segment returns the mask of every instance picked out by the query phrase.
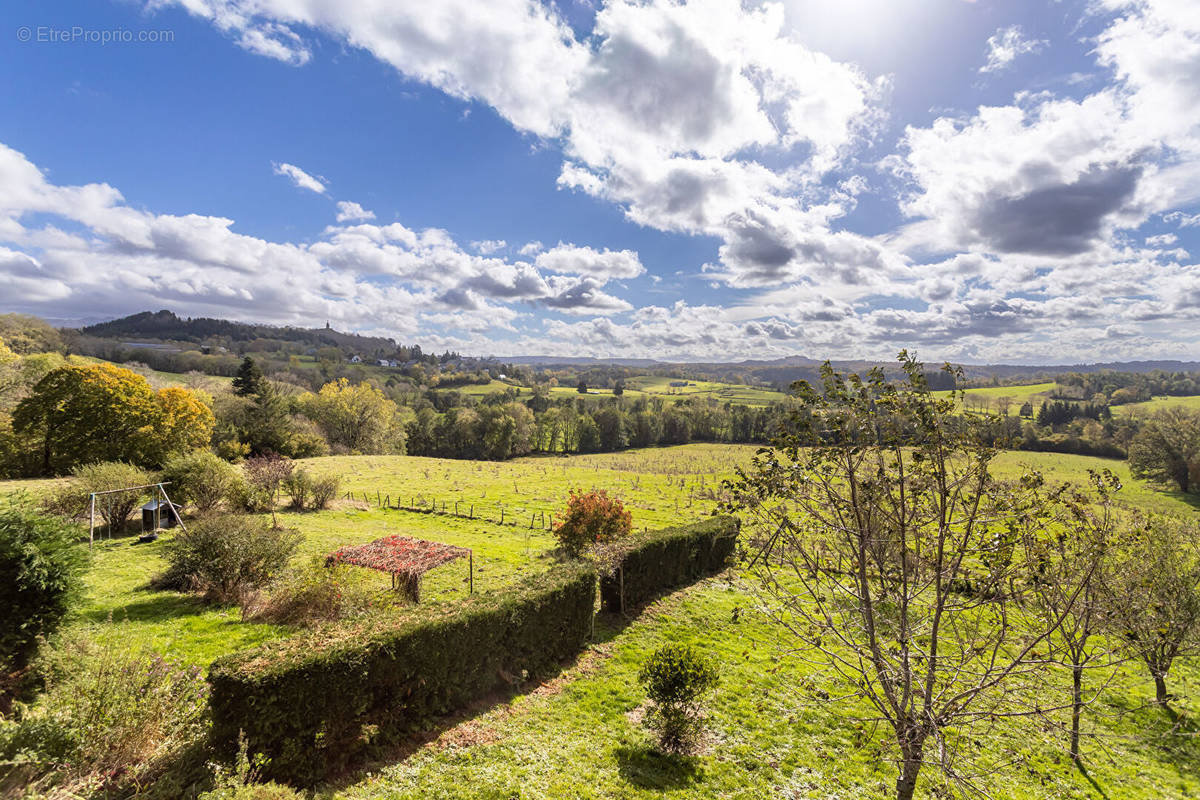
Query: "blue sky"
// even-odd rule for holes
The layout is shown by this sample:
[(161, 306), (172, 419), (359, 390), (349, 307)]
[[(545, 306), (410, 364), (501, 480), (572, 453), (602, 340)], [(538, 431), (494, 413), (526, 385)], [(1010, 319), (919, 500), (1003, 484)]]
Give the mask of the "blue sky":
[(944, 0), (620, 1), (547, 5), (531, 0), (409, 2), (374, 0), (167, 0), (48, 4), (19, 0), (0, 8), (0, 69), (12, 79), (0, 83), (0, 308), (65, 320), (97, 320), (148, 309), (287, 324), (333, 325), (476, 354), (555, 354), (719, 360), (787, 356), (880, 358), (908, 346), (929, 359), (1027, 363), (1200, 356), (1195, 333), (1200, 284), (1200, 14), (1190, 0), (1105, 0), (1038, 2)]

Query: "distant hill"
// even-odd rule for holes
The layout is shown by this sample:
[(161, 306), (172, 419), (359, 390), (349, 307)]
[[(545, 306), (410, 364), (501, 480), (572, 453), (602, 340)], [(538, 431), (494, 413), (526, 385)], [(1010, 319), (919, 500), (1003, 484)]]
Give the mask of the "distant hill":
[(203, 317), (183, 319), (167, 309), (156, 312), (143, 312), (114, 320), (79, 328), (81, 334), (108, 339), (147, 339), (165, 341), (199, 343), (216, 339), (226, 339), (233, 343), (260, 340), (269, 340), (293, 342), (313, 347), (333, 346), (352, 352), (370, 353), (392, 351), (397, 348), (396, 342), (389, 338), (364, 336), (357, 334), (340, 332), (329, 328), (297, 328), (245, 323)]

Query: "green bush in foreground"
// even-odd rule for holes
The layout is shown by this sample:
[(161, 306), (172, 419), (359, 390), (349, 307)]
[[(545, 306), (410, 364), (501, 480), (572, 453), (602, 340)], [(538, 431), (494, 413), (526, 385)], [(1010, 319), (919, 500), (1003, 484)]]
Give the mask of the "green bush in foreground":
[(273, 527), (264, 520), (246, 515), (220, 515), (197, 520), (166, 543), (164, 553), (169, 566), (167, 572), (154, 580), (157, 586), (201, 593), (210, 601), (221, 603), (239, 602), (248, 592), (265, 587), (281, 572), (298, 547), (301, 537), (297, 530)]
[[(206, 686), (197, 668), (185, 668), (151, 651), (130, 651), (113, 646), (99, 647), (75, 635), (61, 642), (37, 664), (46, 689), (35, 704), (19, 708), (14, 719), (0, 725), (0, 758), (11, 770), (5, 780), (40, 789), (55, 797), (91, 796), (111, 789), (118, 797), (126, 794), (118, 789), (161, 779), (184, 750), (202, 742), (206, 733)], [(165, 796), (176, 795), (176, 789), (167, 788)]]
[(474, 595), (455, 603), (414, 607), (394, 615), (375, 615), (354, 622), (332, 625), (218, 659), (209, 671), (214, 741), (222, 758), (231, 758), (243, 733), (250, 752), (265, 754), (264, 778), (309, 785), (343, 768), (372, 744), (392, 744), (436, 716), (451, 712), (493, 691), (549, 671), (579, 652), (591, 631), (595, 598), (595, 573), (588, 564), (575, 562), (558, 566), (501, 591)]
[(716, 667), (700, 650), (690, 644), (669, 644), (658, 649), (645, 661), (639, 673), (639, 679), (653, 705), (646, 717), (646, 724), (657, 733), (660, 747), (667, 753), (686, 753), (695, 746), (702, 730), (702, 698), (717, 685), (719, 679)]
[(86, 564), (87, 552), (81, 543), (78, 529), (60, 520), (42, 516), (17, 504), (0, 508), (0, 650), (0, 711), (7, 708), (9, 695), (37, 651), (39, 640), (58, 629), (80, 589), (82, 572)]

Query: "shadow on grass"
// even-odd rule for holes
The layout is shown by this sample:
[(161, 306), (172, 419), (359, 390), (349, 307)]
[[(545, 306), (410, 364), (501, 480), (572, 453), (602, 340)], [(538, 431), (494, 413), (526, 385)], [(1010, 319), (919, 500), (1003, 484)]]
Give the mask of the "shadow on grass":
[(1109, 796), (1102, 786), (1091, 775), (1084, 763), (1080, 762), (1076, 762), (1076, 766), (1078, 771), (1088, 782), (1099, 795), (1106, 800), (1109, 800)]
[(209, 608), (200, 599), (189, 595), (169, 593), (157, 593), (153, 596), (132, 602), (120, 607), (108, 609), (98, 609), (87, 612), (84, 617), (95, 622), (105, 622), (110, 616), (115, 621), (156, 622), (164, 622), (181, 617), (195, 615)]
[(1164, 495), (1192, 507), (1193, 509), (1200, 510), (1200, 494), (1190, 493), (1186, 493), (1176, 490), (1166, 490), (1161, 492)]
[(684, 788), (697, 782), (701, 776), (699, 759), (693, 756), (664, 754), (652, 748), (623, 746), (615, 749), (614, 753), (621, 777), (627, 782), (643, 789), (663, 790)]

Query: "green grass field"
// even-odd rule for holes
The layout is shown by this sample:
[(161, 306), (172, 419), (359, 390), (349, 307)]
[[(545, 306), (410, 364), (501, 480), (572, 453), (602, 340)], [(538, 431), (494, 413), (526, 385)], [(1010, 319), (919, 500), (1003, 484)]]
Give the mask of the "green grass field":
[[(960, 407), (973, 408), (980, 405), (987, 406), (991, 412), (999, 412), (1002, 398), (1007, 398), (1009, 403), (1008, 413), (1016, 416), (1022, 403), (1029, 402), (1036, 408), (1044, 401), (1048, 400), (1056, 384), (1052, 382), (1034, 384), (964, 389), (965, 397), (959, 401)], [(940, 397), (946, 397), (951, 394), (950, 390), (942, 390), (932, 393)]]
[(1182, 408), (1190, 410), (1200, 410), (1200, 396), (1160, 396), (1144, 402), (1113, 406), (1112, 410), (1114, 414), (1144, 416), (1168, 408)]
[[(319, 795), (369, 800), (388, 798), (802, 798), (864, 798), (884, 796), (895, 776), (891, 764), (881, 761), (878, 736), (854, 718), (861, 708), (820, 699), (841, 692), (820, 669), (791, 657), (779, 629), (758, 614), (752, 589), (732, 572), (667, 596), (628, 621), (601, 617), (592, 646), (557, 678), (490, 707), (482, 706), (427, 732), (405, 751), (371, 764)], [(301, 558), (398, 532), (473, 548), (477, 591), (495, 591), (525, 572), (544, 569), (553, 540), (529, 515), (560, 509), (570, 488), (603, 488), (627, 501), (637, 527), (663, 526), (705, 515), (715, 507), (719, 480), (754, 453), (754, 446), (696, 445), (587, 456), (533, 457), (498, 463), (395, 456), (338, 456), (306, 461), (313, 472), (339, 474), (352, 497), (323, 512), (279, 515), (304, 534)], [(1129, 663), (1089, 716), (1086, 776), (1065, 758), (1063, 732), (1050, 723), (1013, 721), (979, 743), (979, 756), (1004, 765), (986, 784), (1001, 798), (1179, 798), (1200, 796), (1200, 665), (1181, 660), (1170, 677), (1178, 718), (1145, 706), (1154, 689), (1143, 669)], [(161, 542), (140, 546), (120, 538), (96, 545), (85, 606), (69, 625), (102, 642), (129, 648), (145, 645), (202, 667), (220, 654), (291, 633), (286, 627), (242, 622), (238, 610), (206, 607), (186, 595), (150, 590), (146, 582), (163, 567)], [(723, 681), (710, 707), (708, 739), (701, 755), (679, 759), (658, 755), (637, 720), (644, 699), (635, 678), (642, 659), (658, 645), (679, 640), (698, 642), (719, 661)], [(1089, 469), (1110, 468), (1122, 478), (1125, 503), (1195, 514), (1189, 503), (1130, 478), (1124, 462), (1060, 454), (1009, 452), (997, 457), (995, 472), (1011, 478), (1029, 465), (1056, 479), (1085, 481)], [(427, 574), (422, 597), (428, 602), (465, 594), (467, 564), (459, 561)], [(377, 508), (376, 496), (393, 502), (474, 507), (475, 520)], [(50, 491), (53, 481), (0, 482), (0, 493)], [(927, 781), (921, 797), (934, 798)]]

